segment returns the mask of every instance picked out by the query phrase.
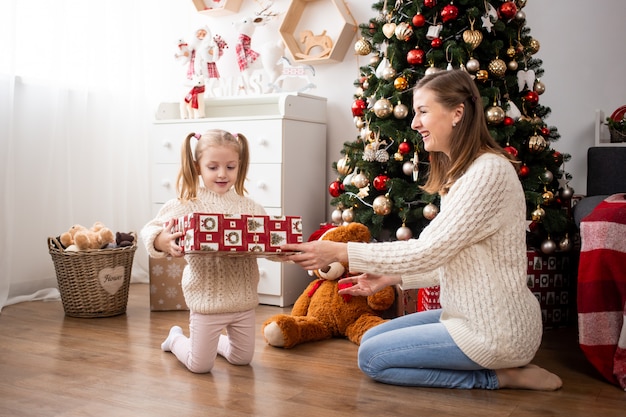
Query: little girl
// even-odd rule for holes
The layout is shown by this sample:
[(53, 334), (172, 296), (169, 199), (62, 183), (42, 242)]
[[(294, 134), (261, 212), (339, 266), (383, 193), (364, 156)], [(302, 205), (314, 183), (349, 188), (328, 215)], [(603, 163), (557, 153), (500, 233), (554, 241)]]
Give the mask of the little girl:
[[(163, 351), (171, 351), (193, 373), (206, 373), (212, 370), (217, 353), (234, 365), (248, 365), (253, 358), (255, 342), (255, 308), (258, 304), (257, 285), (260, 278), (256, 259), (246, 257), (208, 256), (200, 254), (186, 254), (187, 265), (183, 271), (182, 288), (186, 303), (190, 311), (189, 338), (185, 337), (180, 326), (173, 326), (161, 347)], [(233, 134), (220, 130), (210, 130), (202, 135), (192, 133), (187, 136), (182, 146), (181, 165), (177, 180), (177, 199), (170, 200), (163, 206), (155, 218), (142, 229), (141, 236), (151, 257), (182, 257), (183, 253), (178, 241), (183, 232), (172, 233), (173, 219), (193, 212), (212, 213), (266, 215), (264, 208), (245, 195), (244, 183), (249, 166), (249, 150), (247, 138), (241, 134)], [(225, 328), (227, 334), (221, 334)]]

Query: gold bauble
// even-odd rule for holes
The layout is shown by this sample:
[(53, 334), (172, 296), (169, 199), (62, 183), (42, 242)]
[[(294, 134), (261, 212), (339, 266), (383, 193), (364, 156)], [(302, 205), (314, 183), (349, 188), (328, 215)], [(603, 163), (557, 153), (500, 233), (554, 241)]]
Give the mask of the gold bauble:
[(529, 139), (528, 143), (528, 147), (531, 152), (536, 153), (542, 152), (546, 148), (547, 144), (546, 140), (541, 135), (533, 134)]
[(545, 91), (545, 86), (543, 82), (542, 82), (538, 79), (536, 79), (533, 90), (539, 95), (543, 94)]
[(468, 46), (472, 50), (479, 46), (483, 39), (482, 31), (477, 30), (465, 30), (462, 35), (464, 41)]
[(376, 101), (373, 107), (373, 110), (376, 116), (382, 119), (384, 119), (388, 117), (392, 114), (393, 110), (393, 106), (390, 100), (386, 99), (387, 98), (383, 98)]
[(531, 54), (536, 54), (540, 49), (540, 45), (539, 41), (533, 38), (532, 38), (529, 43), (528, 45), (528, 49)]
[(507, 67), (506, 63), (502, 60), (498, 58), (496, 58), (490, 62), (488, 68), (489, 72), (495, 76), (495, 77), (500, 78), (504, 76), (506, 72)]
[(547, 190), (542, 194), (543, 204), (551, 204), (554, 200), (554, 195), (551, 191)]
[(392, 201), (385, 195), (380, 195), (375, 198), (373, 202), (373, 209), (376, 214), (384, 216), (390, 214), (392, 210)]
[(407, 79), (403, 76), (398, 76), (394, 81), (394, 88), (398, 91), (402, 91), (406, 89), (407, 89), (409, 84)]
[(488, 107), (485, 112), (485, 116), (488, 123), (492, 125), (496, 125), (503, 122), (506, 115), (504, 110), (500, 107), (496, 105)]
[(478, 70), (476, 73), (476, 78), (480, 81), (487, 81), (489, 77), (489, 74), (487, 70)]
[(517, 53), (516, 49), (512, 46), (510, 46), (507, 50), (506, 52), (507, 56), (511, 58), (515, 57)]
[(337, 172), (341, 175), (345, 176), (352, 172), (352, 168), (349, 164), (349, 160), (347, 156), (344, 156), (337, 161)]
[(532, 212), (531, 215), (531, 219), (536, 222), (541, 222), (545, 215), (545, 211), (543, 208), (539, 207), (537, 207), (537, 209)]
[(361, 38), (355, 42), (354, 49), (356, 54), (364, 56), (370, 54), (372, 50), (372, 46), (370, 42), (363, 38)]

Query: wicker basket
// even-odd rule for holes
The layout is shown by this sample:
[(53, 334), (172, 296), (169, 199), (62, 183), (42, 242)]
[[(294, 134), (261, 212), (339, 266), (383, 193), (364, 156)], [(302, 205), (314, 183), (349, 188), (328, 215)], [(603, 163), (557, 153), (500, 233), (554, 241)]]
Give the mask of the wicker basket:
[(131, 246), (109, 249), (78, 251), (64, 251), (59, 241), (55, 238), (48, 238), (49, 252), (53, 261), (60, 293), (64, 310), (67, 316), (85, 318), (108, 317), (122, 314), (126, 312), (133, 259), (137, 246), (136, 234), (132, 233), (135, 242)]

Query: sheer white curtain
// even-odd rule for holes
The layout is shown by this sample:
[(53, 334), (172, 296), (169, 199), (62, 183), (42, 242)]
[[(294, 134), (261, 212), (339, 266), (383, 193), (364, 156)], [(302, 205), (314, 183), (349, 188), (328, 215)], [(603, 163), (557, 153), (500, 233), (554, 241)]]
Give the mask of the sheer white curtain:
[[(173, 41), (163, 28), (178, 14), (188, 13), (180, 1), (115, 0), (103, 1), (79, 0), (0, 0), (0, 191), (2, 198), (0, 213), (0, 307), (19, 301), (58, 296), (54, 269), (47, 245), (47, 237), (58, 235), (76, 222), (88, 226), (99, 220), (115, 231), (138, 231), (150, 217), (148, 170), (148, 140), (157, 102), (163, 101), (164, 69), (170, 64)], [(136, 252), (133, 280), (147, 280), (147, 259), (142, 247)]]

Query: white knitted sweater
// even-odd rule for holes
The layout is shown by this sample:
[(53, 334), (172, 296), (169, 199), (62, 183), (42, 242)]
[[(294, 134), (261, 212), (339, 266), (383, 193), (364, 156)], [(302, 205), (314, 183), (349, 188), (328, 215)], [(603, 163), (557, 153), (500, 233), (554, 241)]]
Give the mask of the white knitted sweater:
[[(190, 310), (198, 313), (209, 314), (245, 311), (256, 307), (258, 303), (257, 287), (259, 279), (258, 265), (255, 258), (197, 255), (189, 254), (184, 256), (188, 264), (184, 269), (181, 283), (186, 303)], [(162, 230), (164, 224), (171, 219), (194, 212), (209, 213), (266, 215), (264, 208), (248, 197), (240, 196), (232, 189), (222, 196), (200, 187), (197, 199), (183, 204), (178, 199), (171, 200), (164, 205), (154, 219), (144, 226), (141, 232), (141, 236), (150, 257), (166, 257), (165, 253), (157, 251), (154, 247), (154, 240)]]
[(416, 288), (440, 284), (441, 320), (461, 350), (476, 363), (490, 369), (523, 366), (532, 360), (540, 344), (542, 335), (542, 322), (539, 303), (527, 286), (527, 262), (525, 238), (526, 225), (525, 218), (526, 209), (524, 193), (514, 168), (505, 158), (494, 154), (481, 155), (441, 200), (441, 211), (422, 232), (418, 239), (372, 244), (348, 243), (349, 263), (352, 272), (368, 271), (372, 273), (401, 275), (403, 288)]

